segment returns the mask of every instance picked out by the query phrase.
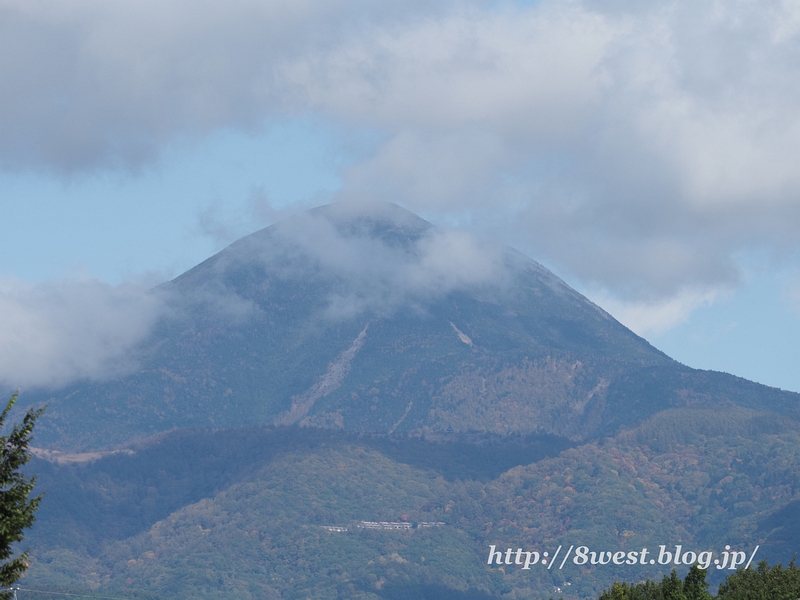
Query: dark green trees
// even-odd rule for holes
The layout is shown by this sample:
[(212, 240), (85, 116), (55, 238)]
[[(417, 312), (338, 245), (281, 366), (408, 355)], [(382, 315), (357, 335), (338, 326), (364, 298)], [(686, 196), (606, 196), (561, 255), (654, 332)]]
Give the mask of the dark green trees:
[(608, 590), (602, 593), (599, 600), (711, 600), (712, 596), (707, 591), (709, 584), (705, 581), (706, 571), (693, 564), (683, 581), (679, 578), (674, 570), (659, 583), (651, 581), (637, 584), (616, 583)]
[(683, 589), (683, 593), (687, 600), (712, 600), (712, 597), (708, 591), (709, 584), (706, 581), (706, 570), (701, 568), (696, 564), (691, 567), (684, 580)]
[(686, 596), (683, 592), (683, 583), (677, 575), (676, 571), (673, 569), (669, 576), (665, 576), (661, 584), (663, 600), (688, 600)]
[(727, 577), (725, 582), (720, 586), (717, 598), (723, 598), (727, 600), (797, 600), (800, 596), (800, 570), (793, 559), (785, 570), (780, 564), (770, 569), (766, 561), (762, 561), (755, 570), (746, 570), (742, 569)]
[[(35, 483), (35, 478), (26, 478), (20, 469), (30, 458), (29, 444), (36, 419), (41, 415), (44, 409), (35, 409), (31, 408), (25, 415), (21, 424), (14, 425), (8, 434), (0, 436), (0, 589), (5, 589), (19, 579), (27, 566), (27, 553), (25, 552), (15, 558), (13, 545), (23, 539), (23, 530), (31, 526), (35, 518), (34, 514), (38, 507), (41, 497), (29, 498)], [(15, 393), (0, 416), (0, 432), (4, 427), (7, 417), (17, 398)], [(0, 598), (8, 598), (12, 595), (8, 591), (0, 592)]]
[[(800, 596), (800, 570), (793, 560), (785, 570), (781, 565), (770, 568), (764, 560), (755, 569), (740, 569), (729, 575), (720, 587), (716, 598), (727, 600), (797, 600)], [(707, 589), (709, 584), (705, 582), (706, 571), (694, 564), (682, 583), (674, 570), (658, 584), (651, 581), (637, 584), (615, 583), (600, 596), (600, 600), (713, 600)]]
[(600, 595), (600, 600), (663, 600), (663, 595), (661, 585), (649, 580), (645, 582), (637, 584), (629, 584), (616, 582), (607, 590)]

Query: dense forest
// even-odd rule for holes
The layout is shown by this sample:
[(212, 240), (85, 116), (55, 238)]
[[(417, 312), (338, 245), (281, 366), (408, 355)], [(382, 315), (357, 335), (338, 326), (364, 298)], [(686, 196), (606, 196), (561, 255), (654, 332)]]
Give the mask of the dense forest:
[[(430, 436), (372, 435), (296, 426), (177, 431), (90, 462), (60, 463), (37, 459), (29, 466), (38, 476), (38, 489), (47, 493), (29, 540), (33, 561), (25, 584), (32, 588), (113, 595), (135, 593), (150, 598), (192, 597), (197, 598), (454, 598), (595, 598), (615, 581), (656, 581), (664, 575), (664, 566), (565, 565), (562, 571), (486, 565), (489, 545), (537, 550), (580, 544), (604, 550), (628, 550), (665, 543), (682, 543), (686, 548), (721, 549), (726, 544), (760, 548), (758, 558), (788, 564), (793, 553), (800, 484), (800, 438), (796, 422), (741, 408), (722, 415), (704, 409), (674, 409), (612, 437), (582, 445), (550, 435), (497, 436), (481, 433)], [(366, 530), (358, 526), (361, 521), (407, 521), (412, 527), (401, 531)], [(712, 589), (723, 582), (725, 571), (708, 572)], [(423, 522), (442, 522), (445, 526), (426, 528), (413, 526)]]

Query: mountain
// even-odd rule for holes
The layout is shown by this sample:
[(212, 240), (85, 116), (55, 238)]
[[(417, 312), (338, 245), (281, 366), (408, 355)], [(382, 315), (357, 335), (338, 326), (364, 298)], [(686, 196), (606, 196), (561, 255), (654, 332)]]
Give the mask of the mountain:
[(176, 428), (278, 424), (341, 428), (349, 431), (391, 433), (489, 432), (499, 434), (545, 432), (580, 441), (607, 435), (673, 406), (744, 407), (800, 416), (798, 396), (719, 373), (696, 371), (671, 360), (534, 261), (508, 248), (488, 246), (458, 232), (443, 231), (394, 204), (371, 203), (322, 206), (244, 238), (157, 290), (167, 308), (154, 333), (137, 351), (138, 369), (127, 376), (104, 382), (82, 382), (57, 391), (23, 394), (21, 404), (46, 403), (50, 406), (38, 432), (39, 443), (53, 448), (86, 450), (122, 444)]
[[(165, 310), (151, 336), (136, 349), (136, 370), (107, 381), (80, 382), (63, 389), (23, 393), (19, 405), (49, 403), (36, 431), (37, 457), (28, 465), (45, 497), (29, 537), (32, 565), (21, 589), (32, 599), (63, 592), (90, 597), (243, 599), (488, 600), (535, 598), (594, 598), (615, 579), (630, 581), (664, 575), (676, 563), (613, 564), (611, 557), (651, 551), (711, 552), (726, 560), (759, 547), (757, 559), (788, 562), (800, 547), (797, 524), (800, 496), (800, 396), (725, 374), (692, 369), (668, 358), (538, 264), (511, 249), (488, 245), (462, 233), (442, 230), (395, 205), (375, 203), (330, 205), (309, 211), (248, 236), (156, 290)], [(555, 569), (541, 559), (583, 548), (603, 555), (581, 563), (576, 553)], [(517, 548), (542, 561), (527, 571), (513, 561)], [(709, 580), (718, 584), (728, 572), (709, 563)], [(504, 552), (503, 564), (487, 564), (492, 546)], [(363, 523), (394, 523), (377, 529)]]

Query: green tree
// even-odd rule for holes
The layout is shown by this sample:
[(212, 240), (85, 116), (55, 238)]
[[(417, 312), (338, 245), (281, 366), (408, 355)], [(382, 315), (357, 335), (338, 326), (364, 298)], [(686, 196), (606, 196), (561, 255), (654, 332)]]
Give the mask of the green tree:
[(800, 570), (793, 559), (785, 570), (780, 564), (770, 569), (766, 561), (762, 561), (755, 570), (741, 568), (732, 574), (728, 575), (724, 583), (720, 585), (717, 597), (713, 597), (707, 592), (708, 584), (705, 580), (706, 574), (705, 570), (693, 565), (682, 583), (674, 570), (658, 584), (648, 580), (644, 583), (632, 584), (616, 582), (607, 590), (600, 595), (599, 600), (712, 600), (716, 598), (723, 600), (797, 600), (800, 596)]
[(662, 587), (663, 583), (657, 583), (651, 580), (647, 580), (646, 582), (631, 584), (616, 582), (607, 590), (600, 595), (599, 600), (664, 600)]
[(705, 581), (706, 571), (693, 564), (682, 583), (676, 572), (672, 570), (669, 576), (664, 576), (661, 582), (657, 583), (649, 580), (643, 583), (631, 584), (616, 582), (607, 590), (600, 595), (599, 600), (712, 600), (712, 596), (707, 591), (709, 584)]
[[(14, 544), (23, 540), (23, 530), (31, 526), (35, 518), (34, 514), (40, 503), (41, 495), (34, 498), (29, 498), (35, 484), (35, 477), (27, 478), (20, 469), (30, 458), (29, 444), (36, 419), (43, 413), (44, 409), (31, 408), (26, 413), (21, 424), (15, 424), (8, 434), (0, 436), (0, 588), (7, 588), (20, 578), (28, 565), (28, 555), (27, 551), (14, 558)], [(0, 416), (0, 432), (4, 429), (9, 414), (17, 399), (15, 392)], [(0, 592), (0, 599), (11, 598), (11, 592)]]
[(683, 583), (677, 575), (676, 571), (673, 569), (669, 576), (664, 576), (661, 586), (664, 600), (688, 600), (683, 592)]
[(780, 564), (770, 569), (766, 561), (762, 561), (755, 570), (749, 569), (740, 569), (727, 577), (724, 583), (720, 585), (717, 598), (728, 600), (797, 600), (800, 596), (800, 570), (793, 559), (785, 570)]
[(683, 592), (687, 600), (712, 600), (712, 596), (707, 592), (709, 585), (706, 581), (706, 575), (707, 571), (694, 563), (684, 579)]

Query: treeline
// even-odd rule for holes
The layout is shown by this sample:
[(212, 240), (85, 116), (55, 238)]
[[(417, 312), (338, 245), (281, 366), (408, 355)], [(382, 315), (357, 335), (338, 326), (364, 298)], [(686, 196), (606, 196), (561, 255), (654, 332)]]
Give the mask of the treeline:
[(766, 561), (762, 561), (755, 570), (741, 569), (727, 577), (724, 583), (720, 585), (717, 596), (712, 596), (708, 591), (709, 584), (705, 581), (706, 571), (694, 564), (683, 581), (679, 578), (674, 570), (659, 582), (649, 581), (633, 584), (615, 583), (600, 595), (599, 600), (711, 600), (715, 598), (729, 600), (797, 600), (800, 596), (800, 570), (793, 559), (785, 570), (780, 564), (770, 568)]

